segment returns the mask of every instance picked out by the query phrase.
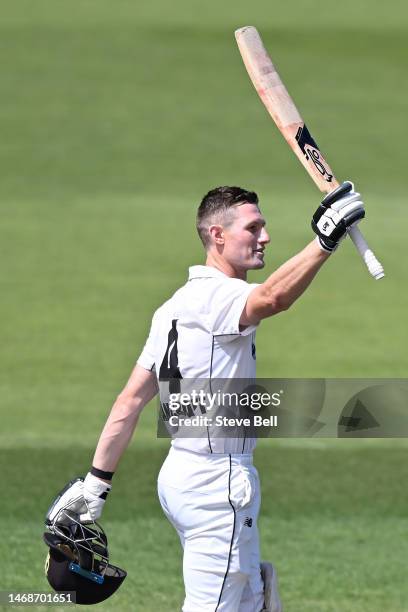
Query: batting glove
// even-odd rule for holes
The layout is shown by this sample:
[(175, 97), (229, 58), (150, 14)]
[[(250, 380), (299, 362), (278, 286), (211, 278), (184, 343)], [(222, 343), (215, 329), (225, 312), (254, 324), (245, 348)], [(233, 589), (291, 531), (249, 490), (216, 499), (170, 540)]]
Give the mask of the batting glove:
[(68, 483), (59, 494), (47, 512), (47, 521), (50, 523), (68, 524), (72, 522), (71, 514), (78, 514), (86, 509), (84, 504), (83, 491), (83, 478), (76, 478)]
[(359, 222), (365, 215), (364, 205), (360, 194), (354, 191), (354, 184), (350, 181), (345, 181), (337, 188), (325, 197), (313, 216), (311, 225), (313, 230), (317, 235), (317, 240), (321, 249), (327, 252), (333, 252), (337, 247), (339, 243), (346, 235), (348, 229)]
[(90, 473), (88, 473), (83, 482), (83, 497), (85, 501), (86, 508), (86, 512), (80, 514), (79, 519), (82, 522), (91, 522), (97, 520), (101, 516), (104, 504), (108, 494), (111, 489), (111, 485)]

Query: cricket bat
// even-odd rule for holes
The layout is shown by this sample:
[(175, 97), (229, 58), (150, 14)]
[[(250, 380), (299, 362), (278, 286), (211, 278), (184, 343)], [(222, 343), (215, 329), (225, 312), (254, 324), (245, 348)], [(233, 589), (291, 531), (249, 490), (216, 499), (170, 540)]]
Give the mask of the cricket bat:
[[(307, 128), (270, 58), (255, 27), (247, 26), (236, 30), (235, 36), (242, 58), (252, 82), (267, 110), (285, 139), (307, 171), (319, 189), (327, 194), (340, 185)], [(358, 227), (354, 227), (349, 230), (349, 234), (354, 244), (365, 262), (370, 274), (376, 279), (384, 278), (384, 269), (368, 246)]]

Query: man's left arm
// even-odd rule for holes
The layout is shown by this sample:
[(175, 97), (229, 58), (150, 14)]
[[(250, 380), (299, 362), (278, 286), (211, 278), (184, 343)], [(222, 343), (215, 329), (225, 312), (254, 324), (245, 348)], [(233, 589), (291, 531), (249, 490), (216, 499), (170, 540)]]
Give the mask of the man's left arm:
[(98, 470), (105, 472), (114, 472), (121, 456), (128, 445), (132, 436), (140, 415), (144, 407), (158, 393), (157, 379), (154, 372), (149, 371), (137, 364), (134, 369), (126, 385), (118, 396), (112, 408), (98, 442), (93, 461), (93, 466)]
[(121, 457), (131, 439), (141, 413), (146, 404), (155, 397), (158, 391), (157, 379), (155, 373), (137, 364), (134, 369), (126, 385), (117, 398), (112, 408), (99, 439), (94, 456), (91, 469), (85, 478), (83, 485), (83, 496), (87, 504), (80, 516), (80, 521), (90, 521), (98, 519), (101, 515), (104, 503), (111, 488), (111, 480)]

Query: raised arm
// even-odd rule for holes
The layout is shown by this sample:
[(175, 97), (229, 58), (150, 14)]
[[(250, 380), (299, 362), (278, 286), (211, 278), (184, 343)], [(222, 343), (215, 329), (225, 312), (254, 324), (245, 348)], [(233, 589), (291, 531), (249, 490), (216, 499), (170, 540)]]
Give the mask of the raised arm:
[(362, 219), (365, 214), (363, 203), (360, 194), (354, 191), (354, 185), (347, 180), (335, 190), (326, 196), (312, 218), (312, 229), (317, 234), (317, 238), (279, 268), (263, 283), (254, 289), (250, 294), (240, 319), (240, 325), (245, 326), (257, 324), (261, 320), (287, 309), (294, 303), (310, 284), (318, 271), (329, 256), (338, 246), (339, 242), (346, 236), (347, 230)]
[(299, 253), (280, 266), (267, 280), (252, 291), (249, 296), (240, 319), (240, 325), (244, 326), (255, 325), (261, 320), (288, 309), (293, 303), (307, 288), (320, 268), (329, 256), (329, 254), (321, 250), (316, 241), (312, 241)]

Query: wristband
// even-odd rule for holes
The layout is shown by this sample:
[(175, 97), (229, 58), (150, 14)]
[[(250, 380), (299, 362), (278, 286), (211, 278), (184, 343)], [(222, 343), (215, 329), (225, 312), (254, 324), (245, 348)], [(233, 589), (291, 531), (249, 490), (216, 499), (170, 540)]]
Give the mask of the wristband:
[(114, 472), (110, 472), (101, 470), (93, 466), (92, 465), (90, 472), (92, 475), (105, 480), (111, 480), (114, 474)]

